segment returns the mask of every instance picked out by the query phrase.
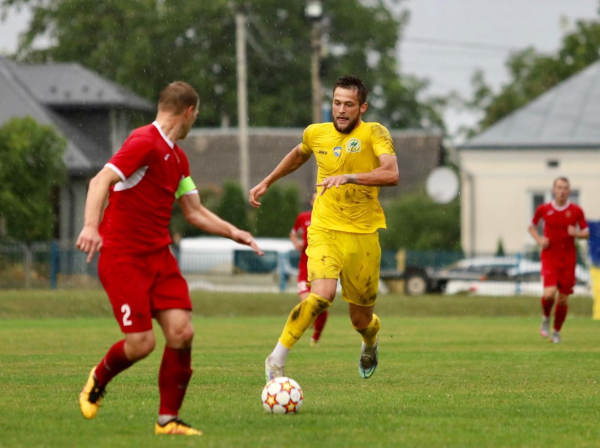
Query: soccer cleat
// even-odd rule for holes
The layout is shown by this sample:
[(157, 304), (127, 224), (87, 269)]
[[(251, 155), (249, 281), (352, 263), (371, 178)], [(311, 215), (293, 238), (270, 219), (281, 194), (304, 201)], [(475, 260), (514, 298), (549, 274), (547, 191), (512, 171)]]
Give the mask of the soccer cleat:
[(88, 419), (92, 419), (96, 417), (100, 404), (99, 404), (105, 393), (105, 385), (100, 386), (94, 376), (95, 370), (95, 366), (90, 373), (87, 381), (79, 396), (79, 402), (81, 411), (84, 417)]
[(552, 333), (551, 339), (550, 339), (552, 343), (560, 343), (561, 341), (560, 331), (553, 330)]
[(285, 376), (284, 371), (284, 367), (282, 366), (278, 366), (270, 364), (268, 356), (265, 361), (265, 375), (266, 381), (267, 383), (272, 380), (276, 378)]
[(319, 340), (317, 339), (311, 338), (310, 341), (310, 345), (311, 347), (315, 347), (319, 345)]
[(157, 422), (155, 425), (155, 435), (179, 435), (194, 436), (198, 436), (202, 435), (202, 432), (193, 428), (178, 418), (174, 418), (176, 419), (171, 420), (164, 425), (161, 425)]
[(359, 373), (362, 378), (367, 379), (371, 377), (374, 374), (378, 364), (378, 346), (377, 341), (370, 353), (366, 353), (366, 348), (364, 344), (362, 345), (361, 354), (358, 367)]
[(550, 328), (550, 318), (545, 316), (544, 315), (540, 329), (540, 334), (542, 338), (547, 338), (549, 334)]

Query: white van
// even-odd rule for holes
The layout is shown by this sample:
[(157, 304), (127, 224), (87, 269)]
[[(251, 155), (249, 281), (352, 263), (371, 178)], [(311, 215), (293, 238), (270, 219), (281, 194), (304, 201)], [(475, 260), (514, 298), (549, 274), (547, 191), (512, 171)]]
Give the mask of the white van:
[(297, 275), (297, 266), (300, 254), (296, 251), (291, 241), (285, 238), (256, 238), (256, 242), (266, 255), (259, 257), (247, 246), (235, 242), (227, 238), (215, 237), (195, 237), (193, 238), (184, 238), (180, 241), (178, 258), (181, 271), (188, 274), (204, 274), (208, 273), (231, 274), (242, 272), (259, 274), (276, 273), (283, 268), (287, 275)]

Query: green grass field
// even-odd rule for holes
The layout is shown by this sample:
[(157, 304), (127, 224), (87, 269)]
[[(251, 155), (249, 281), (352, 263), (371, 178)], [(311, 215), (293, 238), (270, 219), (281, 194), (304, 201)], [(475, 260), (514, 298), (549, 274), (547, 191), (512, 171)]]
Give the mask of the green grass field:
[(351, 328), (343, 301), (336, 301), (320, 347), (309, 348), (307, 336), (298, 343), (289, 359), (286, 372), (303, 386), (305, 402), (299, 415), (275, 416), (264, 413), (259, 399), (263, 381), (263, 362), (279, 334), (287, 312), (297, 299), (290, 295), (194, 294), (196, 338), (193, 359), (195, 372), (180, 416), (205, 432), (201, 438), (159, 437), (152, 435), (158, 405), (157, 374), (161, 349), (111, 382), (98, 418), (87, 422), (80, 414), (76, 398), (91, 368), (103, 356), (107, 348), (121, 336), (102, 292), (2, 291), (0, 301), (0, 447), (171, 447), (175, 446), (248, 447), (600, 447), (600, 350), (599, 323), (590, 320), (591, 299), (574, 298), (560, 345), (553, 345), (538, 337), (538, 298), (421, 297), (383, 296), (378, 303), (382, 326), (380, 337), (380, 366), (374, 377), (365, 382), (357, 374), (360, 339)]

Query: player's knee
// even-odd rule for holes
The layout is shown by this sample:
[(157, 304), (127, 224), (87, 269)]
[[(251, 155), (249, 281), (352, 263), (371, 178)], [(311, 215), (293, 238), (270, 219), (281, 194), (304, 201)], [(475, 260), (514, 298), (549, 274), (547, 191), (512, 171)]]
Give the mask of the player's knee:
[(153, 333), (149, 332), (149, 333), (142, 336), (128, 338), (126, 342), (126, 353), (128, 358), (132, 361), (137, 361), (142, 359), (148, 356), (154, 350), (156, 343)]
[(190, 348), (194, 337), (194, 330), (192, 325), (188, 324), (177, 328), (172, 331), (167, 337), (167, 343), (170, 347), (178, 349)]

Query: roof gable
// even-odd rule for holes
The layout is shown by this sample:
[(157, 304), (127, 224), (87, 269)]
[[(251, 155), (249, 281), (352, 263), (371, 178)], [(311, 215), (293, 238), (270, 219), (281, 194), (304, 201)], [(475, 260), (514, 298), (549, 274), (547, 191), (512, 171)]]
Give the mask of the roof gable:
[(154, 106), (148, 101), (134, 94), (127, 89), (104, 78), (76, 63), (51, 63), (47, 64), (25, 65), (15, 65), (14, 70), (21, 81), (29, 90), (36, 100), (45, 105), (56, 107), (61, 106), (70, 107), (74, 106), (97, 107), (115, 107), (146, 111), (154, 111)]
[(600, 60), (559, 84), (525, 106), (506, 117), (482, 133), (466, 142), (460, 149), (547, 148), (564, 148), (575, 147), (600, 148)]

